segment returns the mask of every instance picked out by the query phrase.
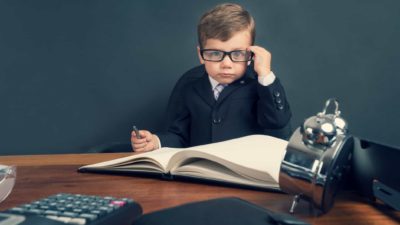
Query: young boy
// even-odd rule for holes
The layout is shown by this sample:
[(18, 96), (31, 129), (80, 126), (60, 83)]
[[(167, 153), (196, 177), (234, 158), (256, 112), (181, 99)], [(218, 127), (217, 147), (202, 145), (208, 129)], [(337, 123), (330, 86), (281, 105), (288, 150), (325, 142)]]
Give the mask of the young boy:
[(198, 25), (198, 36), (199, 44), (197, 51), (201, 65), (187, 72), (184, 76), (195, 77), (178, 89), (172, 94), (179, 98), (175, 111), (166, 133), (156, 135), (146, 130), (139, 130), (140, 138), (132, 131), (131, 142), (133, 150), (138, 152), (155, 150), (161, 147), (186, 147), (216, 142), (253, 134), (268, 134), (269, 130), (282, 128), (288, 125), (291, 117), (291, 112), (282, 86), (271, 70), (271, 54), (262, 47), (253, 45), (255, 37), (255, 22), (249, 13), (238, 4), (220, 4), (204, 14)]

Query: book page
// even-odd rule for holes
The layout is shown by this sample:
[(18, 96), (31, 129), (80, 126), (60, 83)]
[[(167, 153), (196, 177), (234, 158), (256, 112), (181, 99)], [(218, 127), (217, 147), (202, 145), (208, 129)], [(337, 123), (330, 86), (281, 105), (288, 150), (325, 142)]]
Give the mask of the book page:
[[(167, 169), (171, 170), (171, 173), (175, 174), (184, 173), (189, 176), (189, 173), (193, 173), (193, 175), (198, 176), (200, 171), (196, 168), (206, 164), (204, 162), (200, 164), (194, 162), (199, 159), (211, 161), (220, 165), (220, 169), (213, 168), (214, 173), (219, 173), (215, 179), (228, 179), (222, 175), (226, 169), (231, 170), (230, 174), (235, 174), (236, 179), (248, 180), (248, 182), (254, 182), (265, 183), (262, 185), (269, 185), (276, 186), (279, 182), (279, 176), (280, 166), (286, 152), (288, 141), (265, 135), (252, 135), (244, 137), (221, 142), (188, 148), (181, 151), (171, 158), (170, 165)], [(203, 168), (201, 177), (208, 178), (212, 175), (207, 168)], [(194, 166), (190, 164), (195, 164)]]
[(181, 149), (167, 148), (163, 148), (149, 152), (146, 152), (112, 160), (89, 165), (81, 167), (80, 169), (88, 169), (92, 168), (103, 169), (128, 171), (149, 172), (154, 172), (167, 173), (168, 171), (166, 170), (168, 162), (173, 155)]
[(223, 165), (210, 160), (200, 159), (194, 159), (192, 162), (182, 165), (174, 170), (174, 174), (184, 176), (195, 178), (200, 178), (209, 180), (220, 181), (237, 184), (247, 185), (255, 187), (274, 189), (279, 190), (279, 184), (270, 176), (266, 174), (263, 174), (262, 179), (257, 179), (256, 177), (250, 176), (250, 177), (244, 174), (238, 173), (230, 168)]

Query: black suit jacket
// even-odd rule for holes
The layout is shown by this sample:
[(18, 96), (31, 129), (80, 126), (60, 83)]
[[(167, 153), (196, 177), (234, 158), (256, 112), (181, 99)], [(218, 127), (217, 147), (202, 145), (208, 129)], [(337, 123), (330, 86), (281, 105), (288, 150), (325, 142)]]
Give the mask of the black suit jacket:
[(226, 87), (221, 93), (217, 101), (214, 98), (210, 82), (207, 74), (203, 65), (192, 69), (183, 75), (175, 87), (171, 96), (167, 112), (167, 132), (158, 134), (162, 147), (185, 147), (198, 145), (221, 141), (253, 134), (266, 134), (280, 137), (281, 138), (287, 138), (290, 132), (290, 125), (291, 111), (283, 88), (278, 78), (270, 86), (263, 86), (258, 83), (257, 76), (252, 66), (249, 66), (244, 76)]

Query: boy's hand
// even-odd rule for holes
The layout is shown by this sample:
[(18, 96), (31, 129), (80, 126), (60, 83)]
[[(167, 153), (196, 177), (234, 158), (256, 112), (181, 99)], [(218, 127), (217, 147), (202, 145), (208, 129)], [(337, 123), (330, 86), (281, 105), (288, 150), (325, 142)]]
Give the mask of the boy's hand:
[(151, 151), (159, 148), (159, 144), (158, 137), (150, 132), (146, 130), (139, 130), (139, 133), (141, 138), (137, 138), (136, 135), (135, 131), (132, 131), (131, 136), (131, 143), (133, 151), (138, 152), (140, 152)]
[(258, 46), (251, 46), (246, 50), (253, 52), (254, 54), (253, 61), (254, 59), (254, 69), (258, 75), (259, 76), (263, 76), (268, 75), (271, 71), (271, 54), (265, 48)]

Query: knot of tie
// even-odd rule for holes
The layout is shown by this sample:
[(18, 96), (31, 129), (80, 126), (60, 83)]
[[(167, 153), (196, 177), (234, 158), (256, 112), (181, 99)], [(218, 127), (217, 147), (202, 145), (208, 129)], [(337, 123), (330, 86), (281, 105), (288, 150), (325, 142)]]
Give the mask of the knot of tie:
[(226, 84), (219, 84), (214, 88), (213, 92), (214, 90), (214, 94), (215, 100), (217, 100), (219, 96), (222, 91), (226, 86)]

